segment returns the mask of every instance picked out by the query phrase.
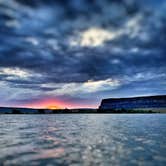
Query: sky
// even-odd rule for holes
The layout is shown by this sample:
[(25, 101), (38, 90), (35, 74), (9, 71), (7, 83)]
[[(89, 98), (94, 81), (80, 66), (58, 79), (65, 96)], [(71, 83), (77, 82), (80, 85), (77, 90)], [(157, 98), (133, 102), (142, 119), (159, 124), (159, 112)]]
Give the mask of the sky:
[(0, 106), (9, 106), (43, 108), (94, 108), (98, 107), (103, 98), (120, 97), (125, 97), (166, 94), (166, 0), (79, 0), (0, 0), (0, 102)]

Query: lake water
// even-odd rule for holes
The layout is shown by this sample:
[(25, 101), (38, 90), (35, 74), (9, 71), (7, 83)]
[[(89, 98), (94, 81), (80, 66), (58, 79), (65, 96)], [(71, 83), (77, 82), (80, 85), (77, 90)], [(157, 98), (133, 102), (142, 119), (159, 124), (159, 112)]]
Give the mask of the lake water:
[(128, 166), (131, 165), (140, 165), (151, 166), (155, 165), (159, 166), (166, 165), (166, 114), (101, 114), (103, 115), (95, 114), (62, 114), (60, 115), (0, 115), (0, 165), (44, 165), (70, 165), (74, 166), (79, 165), (91, 166), (95, 165), (114, 165)]

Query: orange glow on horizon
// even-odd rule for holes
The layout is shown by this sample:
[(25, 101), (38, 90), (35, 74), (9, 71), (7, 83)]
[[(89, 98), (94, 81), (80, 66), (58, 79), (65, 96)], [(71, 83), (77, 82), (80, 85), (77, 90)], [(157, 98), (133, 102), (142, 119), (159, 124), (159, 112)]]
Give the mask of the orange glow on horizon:
[(35, 101), (25, 105), (26, 107), (31, 108), (36, 108), (41, 109), (39, 108), (46, 109), (62, 109), (67, 107), (68, 103), (61, 101), (60, 101), (56, 99), (43, 99), (45, 100)]
[(61, 101), (57, 99), (42, 99), (38, 101), (34, 101), (30, 103), (23, 105), (20, 106), (23, 107), (29, 108), (40, 109), (53, 109), (51, 110), (59, 109), (63, 109), (67, 108), (71, 109), (78, 108), (96, 108), (98, 107), (94, 104), (84, 104), (71, 102)]
[(47, 108), (52, 110), (57, 109), (61, 109), (61, 107), (53, 105), (48, 106)]

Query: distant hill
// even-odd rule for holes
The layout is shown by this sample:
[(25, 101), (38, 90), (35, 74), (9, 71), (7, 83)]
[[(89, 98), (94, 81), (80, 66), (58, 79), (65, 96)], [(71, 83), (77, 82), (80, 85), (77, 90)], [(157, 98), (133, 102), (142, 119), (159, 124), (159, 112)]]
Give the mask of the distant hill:
[(149, 110), (159, 112), (166, 112), (166, 95), (158, 95), (156, 96), (144, 96), (140, 97), (122, 98), (113, 98), (103, 99), (100, 106), (99, 107), (100, 110)]

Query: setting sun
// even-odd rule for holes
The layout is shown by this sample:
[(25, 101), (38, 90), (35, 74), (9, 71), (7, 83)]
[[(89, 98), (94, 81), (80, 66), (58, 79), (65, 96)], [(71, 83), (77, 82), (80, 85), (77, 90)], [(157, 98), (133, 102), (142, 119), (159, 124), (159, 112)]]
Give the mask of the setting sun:
[(51, 110), (57, 109), (61, 109), (61, 107), (59, 106), (53, 105), (49, 105), (51, 106), (46, 107)]
[(33, 108), (37, 108), (52, 109), (61, 109), (65, 108), (68, 104), (68, 103), (61, 101), (60, 101), (56, 99), (42, 99), (44, 100), (36, 101), (32, 102), (26, 105), (26, 107)]

